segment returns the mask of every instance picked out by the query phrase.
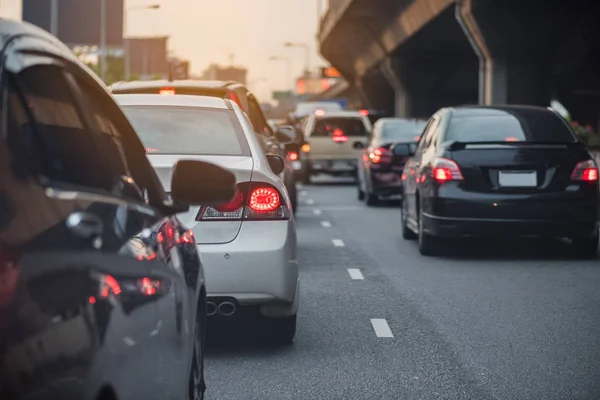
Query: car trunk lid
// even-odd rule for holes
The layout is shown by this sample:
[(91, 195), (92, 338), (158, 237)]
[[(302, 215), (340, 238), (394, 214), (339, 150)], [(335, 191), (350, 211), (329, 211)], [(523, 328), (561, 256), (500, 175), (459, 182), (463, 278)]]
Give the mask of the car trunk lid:
[[(170, 186), (173, 169), (174, 164), (180, 159), (205, 161), (225, 168), (235, 174), (237, 183), (251, 181), (254, 164), (252, 157), (246, 156), (214, 156), (192, 155), (181, 156), (175, 155), (149, 154), (148, 157), (166, 191), (170, 193)], [(188, 211), (177, 215), (181, 222), (188, 228), (192, 230), (196, 238), (197, 243), (202, 244), (212, 244), (227, 243), (233, 241), (238, 234), (242, 224), (242, 220), (234, 221), (196, 221), (196, 217), (200, 209), (198, 206), (191, 206)]]

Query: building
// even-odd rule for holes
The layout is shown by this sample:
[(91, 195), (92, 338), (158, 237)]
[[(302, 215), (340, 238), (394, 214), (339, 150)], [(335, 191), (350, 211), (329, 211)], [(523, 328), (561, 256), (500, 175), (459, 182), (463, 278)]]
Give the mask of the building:
[(166, 78), (169, 73), (169, 67), (167, 46), (169, 37), (166, 36), (162, 37), (152, 37), (130, 38), (126, 38), (126, 51), (130, 55), (129, 60), (131, 76), (137, 76), (143, 79), (151, 79), (155, 77), (159, 77)]
[(223, 67), (216, 64), (211, 64), (204, 72), (201, 79), (206, 80), (215, 80), (232, 81), (236, 81), (246, 85), (247, 81), (247, 69), (238, 67), (231, 66), (227, 67)]

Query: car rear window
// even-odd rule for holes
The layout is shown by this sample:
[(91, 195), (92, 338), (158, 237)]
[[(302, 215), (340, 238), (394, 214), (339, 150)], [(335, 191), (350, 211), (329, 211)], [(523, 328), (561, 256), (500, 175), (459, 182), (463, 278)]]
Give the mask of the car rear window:
[(446, 135), (446, 140), (464, 142), (486, 142), (519, 141), (553, 143), (574, 143), (576, 139), (564, 121), (550, 111), (532, 110), (521, 110), (513, 113), (504, 111), (481, 115), (455, 116), (451, 118)]
[(319, 118), (316, 122), (310, 137), (328, 137), (333, 136), (336, 130), (340, 130), (344, 136), (355, 136), (362, 137), (367, 136), (367, 130), (364, 122), (362, 118), (337, 117), (330, 117), (326, 118)]
[(426, 121), (388, 121), (382, 124), (382, 139), (399, 141), (404, 140), (409, 141), (413, 141), (421, 135), (427, 123)]
[(229, 110), (195, 107), (136, 106), (124, 106), (123, 110), (137, 133), (149, 154), (167, 154), (222, 155), (228, 156), (245, 155), (250, 156), (248, 144), (241, 126), (234, 113)]

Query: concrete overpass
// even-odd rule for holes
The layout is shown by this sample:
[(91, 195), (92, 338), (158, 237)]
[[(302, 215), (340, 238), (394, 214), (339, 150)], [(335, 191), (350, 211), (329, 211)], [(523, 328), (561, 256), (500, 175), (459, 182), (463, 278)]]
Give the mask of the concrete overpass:
[(553, 98), (566, 106), (577, 121), (600, 126), (600, 23), (600, 0), (330, 0), (330, 6), (321, 23), (318, 38), (323, 56), (340, 70), (366, 107), (387, 109), (390, 114), (409, 117), (427, 117), (443, 106), (474, 103), (487, 104), (516, 103), (548, 106)]

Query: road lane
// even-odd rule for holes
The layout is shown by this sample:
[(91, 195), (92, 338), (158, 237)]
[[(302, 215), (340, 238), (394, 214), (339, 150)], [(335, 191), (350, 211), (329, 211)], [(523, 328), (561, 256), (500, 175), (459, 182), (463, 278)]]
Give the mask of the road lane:
[[(525, 399), (581, 399), (600, 398), (600, 261), (572, 260), (565, 256), (565, 248), (559, 245), (547, 247), (541, 250), (528, 248), (527, 244), (500, 249), (481, 243), (469, 243), (459, 246), (446, 257), (433, 258), (421, 257), (414, 242), (404, 241), (400, 235), (400, 208), (387, 206), (368, 208), (357, 201), (354, 187), (329, 187), (320, 185), (309, 188), (309, 194), (322, 209), (330, 209), (325, 217), (341, 231), (347, 248), (361, 252), (368, 265), (370, 274), (389, 283), (393, 288), (389, 297), (404, 299), (426, 320), (432, 321), (436, 333), (440, 335), (463, 366), (489, 392), (498, 398)], [(393, 332), (401, 328), (396, 319), (388, 319)], [(349, 212), (345, 209), (354, 205), (362, 206), (361, 211)], [(501, 248), (507, 244), (497, 243)]]
[[(209, 390), (207, 400), (228, 399), (394, 399), (405, 398), (492, 399), (491, 395), (480, 388), (475, 378), (466, 371), (431, 322), (395, 293), (395, 288), (374, 269), (370, 259), (355, 249), (335, 246), (332, 240), (349, 235), (332, 224), (332, 228), (323, 228), (320, 223), (321, 217), (313, 214), (307, 203), (301, 200), (298, 216), (299, 259), (301, 267), (301, 300), (298, 331), (295, 343), (290, 347), (274, 347), (250, 341), (240, 343), (245, 334), (242, 330), (235, 338), (213, 343), (206, 356), (206, 373)], [(374, 333), (371, 319), (384, 318), (394, 333), (394, 338), (380, 338)], [(363, 273), (364, 280), (349, 280), (348, 268), (358, 269)], [(308, 187), (307, 199), (311, 196), (312, 188)]]

